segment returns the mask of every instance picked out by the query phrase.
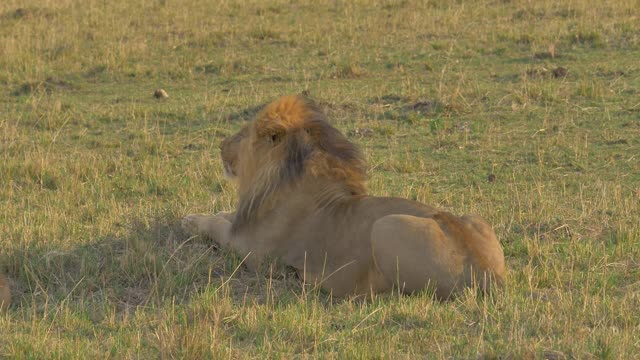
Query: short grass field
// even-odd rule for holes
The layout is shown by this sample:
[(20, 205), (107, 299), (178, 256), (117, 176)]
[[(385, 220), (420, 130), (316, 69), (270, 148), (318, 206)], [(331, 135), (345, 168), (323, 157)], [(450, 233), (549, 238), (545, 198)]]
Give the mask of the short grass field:
[[(424, 1), (330, 0), (207, 1), (203, 0), (1, 0), (0, 5), (0, 271), (8, 275), (15, 297), (10, 310), (0, 314), (0, 358), (61, 359), (179, 359), (309, 358), (358, 359), (640, 359), (640, 5), (637, 1), (539, 0)], [(381, 295), (366, 301), (334, 298), (300, 282), (289, 270), (276, 268), (258, 273), (248, 271), (237, 257), (200, 238), (190, 238), (179, 228), (180, 219), (188, 213), (233, 210), (237, 198), (233, 185), (223, 179), (217, 144), (253, 117), (260, 106), (280, 96), (303, 92), (322, 105), (334, 125), (361, 147), (368, 161), (370, 194), (414, 198), (456, 213), (479, 213), (493, 225), (504, 248), (509, 274), (507, 288), (484, 297), (471, 292), (448, 302), (433, 301), (429, 293)], [(169, 98), (154, 98), (155, 89), (166, 90)]]

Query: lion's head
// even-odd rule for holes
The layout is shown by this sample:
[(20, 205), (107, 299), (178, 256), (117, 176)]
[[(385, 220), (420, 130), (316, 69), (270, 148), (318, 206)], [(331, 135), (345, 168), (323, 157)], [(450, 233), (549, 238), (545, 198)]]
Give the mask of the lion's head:
[(240, 143), (245, 138), (248, 133), (248, 126), (245, 126), (237, 133), (224, 139), (220, 145), (221, 155), (223, 166), (224, 176), (230, 180), (237, 180), (237, 172), (238, 154)]
[(332, 192), (343, 192), (345, 196), (366, 194), (365, 181), (365, 164), (358, 148), (347, 140), (345, 136), (329, 124), (323, 112), (308, 100), (300, 96), (285, 96), (268, 105), (257, 115), (256, 119), (234, 135), (224, 140), (221, 145), (221, 156), (226, 174), (237, 180), (240, 199), (234, 224), (250, 221), (256, 212), (270, 202), (275, 200), (287, 187), (310, 181), (331, 184)]

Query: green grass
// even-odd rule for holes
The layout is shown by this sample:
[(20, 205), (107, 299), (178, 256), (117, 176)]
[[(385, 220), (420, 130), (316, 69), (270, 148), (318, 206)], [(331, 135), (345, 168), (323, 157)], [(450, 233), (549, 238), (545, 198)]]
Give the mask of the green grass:
[[(0, 268), (9, 276), (16, 298), (10, 310), (0, 316), (0, 357), (15, 358), (391, 358), (635, 358), (640, 352), (640, 71), (640, 26), (634, 1), (399, 1), (275, 1), (260, 2), (156, 1), (3, 0), (0, 5)], [(470, 293), (451, 302), (433, 302), (427, 294), (381, 296), (364, 303), (352, 299), (336, 300), (304, 286), (283, 268), (256, 275), (239, 266), (241, 260), (199, 239), (189, 239), (178, 227), (183, 214), (234, 209), (235, 189), (223, 179), (217, 147), (221, 139), (239, 128), (264, 103), (279, 96), (306, 90), (323, 105), (334, 123), (363, 148), (370, 165), (369, 187), (372, 194), (409, 197), (459, 213), (476, 212), (492, 222), (504, 247), (510, 274), (507, 289), (485, 299)], [(164, 88), (171, 97), (159, 101), (152, 96), (156, 88)], [(567, 70), (566, 76), (554, 73), (560, 66)]]

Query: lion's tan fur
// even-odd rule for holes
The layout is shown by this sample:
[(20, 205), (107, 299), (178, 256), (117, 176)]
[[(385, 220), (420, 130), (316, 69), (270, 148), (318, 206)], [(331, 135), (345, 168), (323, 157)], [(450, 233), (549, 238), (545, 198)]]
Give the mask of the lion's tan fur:
[(221, 149), (224, 166), (237, 180), (239, 201), (236, 213), (221, 215), (188, 215), (182, 225), (190, 232), (205, 235), (245, 256), (250, 266), (258, 264), (267, 256), (276, 258), (297, 269), (304, 281), (314, 282), (338, 296), (388, 291), (395, 287), (406, 292), (417, 291), (432, 286), (438, 297), (445, 298), (475, 284), (486, 291), (493, 282), (502, 283), (505, 275), (504, 258), (502, 249), (491, 227), (479, 217), (471, 216), (458, 217), (427, 205), (405, 199), (368, 196), (365, 184), (365, 164), (357, 147), (328, 123), (323, 113), (306, 99), (288, 95), (266, 106), (256, 119), (237, 134), (223, 142)]
[(6, 309), (10, 306), (11, 302), (11, 294), (9, 286), (7, 281), (5, 277), (1, 272), (0, 275), (0, 310), (2, 310)]

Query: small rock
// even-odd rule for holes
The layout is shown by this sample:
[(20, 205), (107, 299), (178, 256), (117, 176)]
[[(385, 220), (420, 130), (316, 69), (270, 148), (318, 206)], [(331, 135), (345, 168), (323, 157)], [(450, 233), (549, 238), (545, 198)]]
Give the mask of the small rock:
[(169, 97), (168, 93), (163, 89), (156, 89), (153, 94), (154, 97), (158, 99), (164, 99)]

